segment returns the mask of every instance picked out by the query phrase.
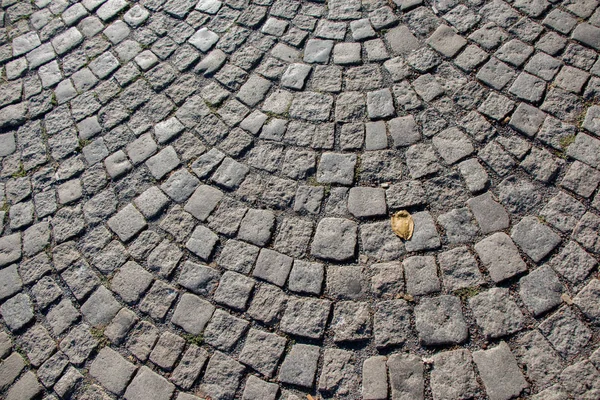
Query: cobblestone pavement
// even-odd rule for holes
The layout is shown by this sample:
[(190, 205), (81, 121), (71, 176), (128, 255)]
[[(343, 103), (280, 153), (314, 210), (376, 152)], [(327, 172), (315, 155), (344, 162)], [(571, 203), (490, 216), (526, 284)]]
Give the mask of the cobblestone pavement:
[[(313, 399), (600, 399), (600, 192), (600, 11), (597, 0), (312, 0), (33, 0), (2, 0), (0, 35), (0, 395), (4, 399), (57, 398), (150, 400)], [(405, 242), (391, 231), (390, 215), (407, 209), (414, 218), (415, 234)]]

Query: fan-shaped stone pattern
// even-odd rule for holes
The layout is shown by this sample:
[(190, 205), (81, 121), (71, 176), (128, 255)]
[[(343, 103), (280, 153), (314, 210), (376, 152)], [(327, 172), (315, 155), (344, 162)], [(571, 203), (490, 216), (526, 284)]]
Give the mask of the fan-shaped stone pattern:
[[(168, 399), (290, 399), (307, 397), (362, 399), (409, 398), (598, 398), (598, 263), (600, 214), (598, 113), (600, 12), (596, 1), (567, 1), (201, 0), (26, 2), (13, 0), (2, 3), (0, 27), (0, 187), (0, 397)], [(416, 224), (411, 240), (397, 238), (389, 224), (389, 215), (407, 208)]]

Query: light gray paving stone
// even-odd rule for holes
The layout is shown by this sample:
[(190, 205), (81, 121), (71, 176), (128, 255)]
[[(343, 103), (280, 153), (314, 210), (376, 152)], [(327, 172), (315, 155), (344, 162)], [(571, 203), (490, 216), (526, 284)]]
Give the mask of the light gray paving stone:
[(356, 378), (357, 372), (355, 355), (350, 351), (338, 349), (325, 349), (323, 357), (324, 367), (321, 372), (318, 383), (318, 388), (320, 392), (325, 394), (329, 393), (334, 396), (345, 396), (358, 391), (358, 381)]
[(264, 399), (268, 399), (275, 400), (279, 391), (279, 387), (277, 384), (264, 381), (252, 375), (250, 375), (246, 382), (246, 384), (242, 396), (243, 400)]
[(113, 343), (117, 345), (122, 344), (126, 337), (129, 332), (138, 319), (134, 312), (123, 307), (111, 322), (104, 330), (104, 335)]
[(476, 396), (479, 388), (472, 365), (473, 361), (470, 352), (464, 349), (443, 352), (436, 354), (433, 358), (433, 369), (431, 372), (431, 388), (434, 399), (447, 399)]
[(538, 219), (534, 217), (524, 217), (518, 224), (514, 226), (511, 232), (511, 237), (522, 250), (536, 262), (538, 262), (554, 249), (561, 241), (560, 236), (552, 231), (549, 227), (540, 223)]
[(517, 248), (508, 235), (502, 232), (498, 232), (478, 242), (474, 247), (484, 265), (487, 269), (492, 279), (496, 282), (500, 282), (526, 271), (527, 267), (518, 252)]
[(561, 296), (565, 289), (552, 269), (547, 266), (542, 266), (521, 279), (519, 292), (521, 297), (528, 308), (537, 316), (538, 316), (552, 309), (561, 304)]
[(428, 211), (422, 211), (412, 215), (413, 220), (415, 225), (415, 229), (411, 239), (405, 242), (405, 245), (407, 252), (435, 249), (441, 246), (438, 232), (432, 217)]
[(13, 264), (0, 270), (0, 299), (3, 300), (9, 297), (18, 292), (22, 289), (23, 284), (21, 279), (17, 270), (17, 265)]
[(294, 299), (290, 298), (287, 303), (286, 309), (281, 320), (280, 329), (289, 334), (312, 339), (319, 339), (323, 337), (330, 312), (331, 306), (331, 302), (327, 300), (313, 299), (302, 299), (298, 298)]
[(457, 297), (451, 296), (440, 296), (433, 298), (424, 298), (415, 308), (415, 313), (416, 327), (420, 341), (423, 345), (430, 346), (457, 344), (464, 342), (468, 337), (468, 328), (465, 320), (462, 314), (460, 301)]
[(200, 387), (201, 390), (212, 398), (223, 400), (233, 399), (242, 379), (242, 375), (245, 369), (243, 365), (239, 364), (238, 362), (222, 353), (217, 351), (210, 359)]
[(437, 266), (435, 262), (435, 258), (431, 256), (414, 256), (405, 259), (403, 262), (404, 271), (405, 275), (407, 292), (413, 295), (424, 295), (439, 291), (441, 287), (439, 279), (437, 276)]
[(197, 335), (201, 334), (212, 315), (215, 309), (213, 305), (197, 296), (187, 293), (182, 295), (181, 299), (176, 308), (171, 320), (172, 323), (179, 326), (192, 335)]
[(254, 319), (268, 325), (274, 325), (281, 319), (287, 300), (286, 294), (276, 286), (264, 283), (257, 287), (250, 305), (247, 312)]
[(582, 322), (579, 319), (571, 309), (565, 307), (560, 309), (540, 324), (539, 329), (540, 331), (558, 352), (562, 356), (566, 358), (574, 356), (583, 350), (591, 338), (591, 330)]
[(306, 388), (311, 388), (314, 382), (317, 369), (317, 365), (319, 358), (319, 347), (313, 345), (299, 344), (295, 344), (285, 358), (281, 366), (278, 378), (280, 382), (292, 384)]
[(31, 302), (29, 296), (24, 293), (20, 293), (3, 302), (0, 308), (0, 313), (4, 321), (12, 331), (17, 331), (26, 325), (34, 317)]
[(335, 304), (331, 328), (335, 334), (334, 339), (335, 342), (351, 342), (365, 340), (369, 339), (372, 335), (371, 311), (369, 305), (363, 302), (357, 302), (347, 301), (345, 302), (339, 302)]
[(467, 204), (473, 213), (480, 227), (481, 232), (485, 234), (505, 229), (509, 227), (509, 215), (503, 207), (493, 199), (490, 192), (485, 193), (469, 200), (468, 199)]
[(377, 348), (385, 348), (389, 346), (400, 345), (404, 344), (408, 339), (411, 332), (410, 317), (410, 308), (405, 300), (401, 299), (378, 302), (375, 306), (374, 321), (374, 334), (375, 344)]
[(515, 349), (515, 354), (519, 359), (520, 362), (526, 366), (526, 373), (529, 379), (537, 384), (542, 388), (552, 383), (563, 369), (563, 361), (556, 352), (538, 331), (531, 331), (522, 337), (519, 341), (519, 345)]
[(268, 378), (272, 378), (285, 350), (287, 339), (272, 333), (268, 333), (251, 328), (239, 358), (240, 362), (244, 363)]
[(142, 215), (133, 205), (129, 204), (108, 220), (108, 225), (119, 237), (123, 241), (128, 241), (146, 227), (147, 223)]
[(98, 354), (90, 367), (90, 375), (97, 379), (104, 388), (117, 395), (123, 394), (130, 380), (135, 372), (136, 367), (125, 359), (117, 352), (105, 346)]
[(490, 349), (477, 351), (473, 353), (473, 358), (476, 364), (488, 395), (492, 400), (509, 399), (520, 394), (522, 390), (529, 386), (518, 367), (515, 358), (507, 344), (501, 341), (500, 345)]
[(143, 399), (164, 400), (170, 399), (176, 387), (160, 375), (143, 365), (138, 371), (132, 382), (130, 383), (125, 392), (124, 397), (128, 400), (139, 400)]
[(482, 329), (484, 335), (489, 338), (497, 338), (512, 334), (524, 328), (524, 317), (515, 302), (509, 296), (508, 290), (501, 288), (493, 288), (475, 296), (469, 300), (469, 305), (473, 311), (477, 323)]
[(600, 324), (600, 315), (597, 308), (600, 297), (599, 295), (600, 291), (600, 282), (596, 279), (592, 279), (578, 294), (573, 301), (590, 321), (596, 325)]
[(344, 261), (354, 257), (357, 240), (357, 224), (349, 220), (338, 218), (323, 218), (318, 224), (311, 248), (311, 254), (320, 258), (338, 261)]
[(401, 353), (399, 354), (394, 354), (388, 357), (387, 365), (391, 391), (391, 398), (395, 400), (399, 399), (408, 398), (417, 400), (424, 399), (424, 365), (420, 358), (414, 355)]

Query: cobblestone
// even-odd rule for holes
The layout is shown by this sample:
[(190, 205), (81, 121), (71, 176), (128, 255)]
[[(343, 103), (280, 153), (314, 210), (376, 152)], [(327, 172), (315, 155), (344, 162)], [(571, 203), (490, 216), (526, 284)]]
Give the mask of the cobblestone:
[[(0, 85), (0, 308), (5, 332), (0, 332), (0, 397), (165, 399), (302, 398), (394, 399), (405, 398), (597, 398), (598, 288), (600, 145), (598, 122), (600, 12), (595, 1), (407, 1), (175, 0), (132, 3), (124, 0), (27, 3), (7, 0), (0, 12), (0, 66), (6, 78)], [(415, 229), (408, 241), (395, 235), (388, 218), (400, 209), (411, 213)]]

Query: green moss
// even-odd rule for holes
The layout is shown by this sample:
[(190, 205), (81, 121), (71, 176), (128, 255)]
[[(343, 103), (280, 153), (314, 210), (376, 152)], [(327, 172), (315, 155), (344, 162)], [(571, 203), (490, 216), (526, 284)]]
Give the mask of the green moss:
[(464, 300), (475, 296), (480, 293), (480, 288), (478, 287), (469, 287), (461, 289), (455, 291), (454, 293), (459, 297)]
[(22, 162), (20, 162), (18, 171), (12, 174), (12, 177), (15, 178), (19, 178), (27, 176), (27, 174), (24, 168), (24, 166)]
[(566, 150), (570, 145), (574, 143), (576, 137), (577, 136), (573, 134), (571, 135), (570, 135), (560, 138), (559, 142), (560, 146), (563, 150)]
[(197, 346), (201, 346), (203, 342), (203, 337), (201, 334), (197, 335), (188, 334), (184, 334), (183, 337), (189, 344), (193, 344)]
[(98, 341), (99, 345), (100, 348), (108, 346), (110, 342), (106, 336), (104, 334), (104, 329), (102, 328), (96, 328), (94, 327), (90, 329), (90, 332), (94, 338)]

